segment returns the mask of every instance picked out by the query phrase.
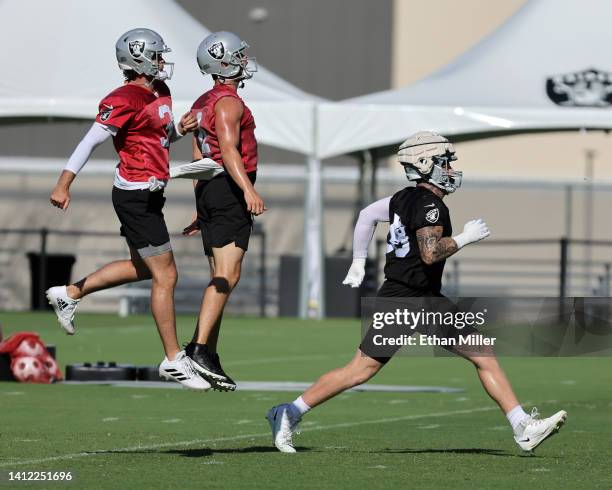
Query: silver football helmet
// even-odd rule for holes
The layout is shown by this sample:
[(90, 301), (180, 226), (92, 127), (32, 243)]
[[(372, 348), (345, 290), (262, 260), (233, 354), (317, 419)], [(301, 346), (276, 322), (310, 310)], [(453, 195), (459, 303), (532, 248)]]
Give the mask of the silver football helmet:
[(408, 180), (418, 182), (427, 182), (432, 184), (448, 193), (452, 193), (461, 186), (462, 172), (452, 169), (450, 162), (457, 160), (454, 147), (445, 137), (429, 131), (422, 131), (414, 134), (401, 144), (398, 154), (398, 160), (403, 165)]
[(162, 54), (171, 51), (159, 34), (152, 30), (144, 28), (138, 28), (127, 31), (116, 41), (116, 56), (120, 70), (132, 70), (139, 74), (151, 76), (159, 80), (168, 80), (172, 77), (174, 64), (162, 60)]
[(206, 75), (214, 75), (224, 79), (239, 80), (243, 80), (250, 79), (257, 70), (257, 64), (255, 58), (248, 58), (245, 52), (250, 46), (233, 33), (225, 31), (221, 31), (209, 34), (200, 44), (197, 51), (197, 62), (202, 73)]

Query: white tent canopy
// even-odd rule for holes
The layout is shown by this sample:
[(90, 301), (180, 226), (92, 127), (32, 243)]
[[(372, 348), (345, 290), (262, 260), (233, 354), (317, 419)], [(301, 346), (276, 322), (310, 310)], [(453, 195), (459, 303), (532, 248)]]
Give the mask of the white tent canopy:
[[(212, 78), (201, 76), (194, 57), (199, 43), (210, 32), (172, 0), (107, 0), (100, 2), (77, 0), (1, 0), (0, 5), (0, 42), (11, 55), (0, 81), (0, 118), (48, 117), (94, 119), (100, 99), (123, 82), (116, 62), (114, 49), (115, 41), (123, 32), (136, 27), (150, 28), (159, 32), (172, 50), (165, 58), (175, 64), (174, 76), (169, 83), (172, 91), (175, 115), (187, 110), (200, 94), (212, 86)], [(301, 315), (323, 315), (322, 286), (322, 247), (320, 163), (315, 154), (315, 106), (320, 99), (304, 92), (260, 66), (254, 78), (248, 81), (241, 94), (253, 112), (257, 123), (256, 136), (260, 143), (305, 154), (309, 177), (305, 210), (305, 240), (301, 300)], [(258, 54), (254, 46), (252, 55)]]
[[(173, 51), (167, 55), (168, 61), (175, 62), (175, 73), (170, 83), (176, 112), (187, 110), (198, 96), (212, 86), (211, 78), (200, 75), (195, 58), (196, 48), (209, 31), (172, 0), (106, 0), (102, 2), (87, 2), (79, 0), (5, 0), (0, 3), (1, 30), (0, 44), (10, 48), (11, 58), (0, 80), (0, 117), (49, 117), (93, 119), (97, 112), (97, 104), (103, 96), (122, 83), (122, 77), (115, 60), (114, 43), (123, 32), (136, 27), (146, 27), (158, 31)], [(305, 154), (313, 153), (313, 103), (319, 99), (304, 92), (262, 67), (241, 93), (255, 114), (259, 142)]]
[[(612, 2), (605, 0), (530, 0), (501, 27), (447, 66), (427, 78), (405, 87), (347, 100), (340, 104), (321, 104), (317, 153), (324, 158), (349, 152), (397, 144), (414, 131), (429, 129), (450, 136), (477, 137), (481, 134), (578, 128), (601, 129), (612, 127), (612, 59), (609, 48), (612, 43), (610, 20), (612, 16)], [(406, 50), (406, 58), (409, 63), (410, 50)]]

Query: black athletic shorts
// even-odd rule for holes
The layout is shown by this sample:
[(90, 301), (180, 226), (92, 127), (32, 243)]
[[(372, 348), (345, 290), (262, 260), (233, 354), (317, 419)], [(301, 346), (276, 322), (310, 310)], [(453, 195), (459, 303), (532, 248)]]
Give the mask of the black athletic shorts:
[[(383, 298), (412, 298), (416, 297), (443, 298), (435, 301), (436, 312), (442, 310), (449, 311), (456, 311), (456, 307), (451, 300), (444, 301), (445, 296), (438, 292), (421, 290), (410, 287), (400, 282), (389, 280), (385, 280), (378, 292), (376, 297)], [(359, 348), (362, 353), (385, 365), (391, 358), (402, 346), (387, 346), (383, 349), (388, 356), (380, 357), (380, 347), (374, 352), (373, 336), (380, 334), (380, 331), (370, 327), (364, 336)], [(445, 338), (456, 338), (460, 335), (469, 335), (478, 332), (473, 326), (467, 326), (459, 330), (451, 325), (446, 326), (436, 326), (432, 329), (425, 326), (418, 326), (411, 332), (429, 335), (434, 335)]]
[(158, 255), (171, 251), (171, 247), (169, 235), (162, 210), (165, 202), (163, 191), (153, 192), (146, 190), (124, 190), (113, 186), (112, 197), (113, 206), (121, 224), (120, 234), (126, 238), (129, 246), (137, 251), (142, 258)]
[[(199, 226), (206, 255), (212, 256), (212, 248), (219, 248), (234, 242), (236, 246), (247, 251), (253, 224), (253, 219), (251, 214), (247, 209), (243, 191), (225, 171), (210, 180), (199, 180), (195, 188), (195, 192)], [(253, 184), (256, 179), (256, 171), (247, 174)]]

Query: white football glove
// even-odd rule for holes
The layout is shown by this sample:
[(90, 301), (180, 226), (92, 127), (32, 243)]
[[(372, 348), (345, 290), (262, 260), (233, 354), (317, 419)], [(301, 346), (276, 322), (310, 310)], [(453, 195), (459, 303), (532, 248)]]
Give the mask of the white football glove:
[(459, 249), (471, 243), (474, 243), (482, 240), (490, 236), (490, 231), (485, 222), (481, 219), (468, 221), (464, 226), (463, 232), (453, 238), (457, 244)]
[(352, 263), (350, 267), (346, 277), (341, 284), (347, 285), (353, 288), (358, 288), (361, 284), (364, 278), (365, 274), (365, 266), (366, 258), (355, 258)]

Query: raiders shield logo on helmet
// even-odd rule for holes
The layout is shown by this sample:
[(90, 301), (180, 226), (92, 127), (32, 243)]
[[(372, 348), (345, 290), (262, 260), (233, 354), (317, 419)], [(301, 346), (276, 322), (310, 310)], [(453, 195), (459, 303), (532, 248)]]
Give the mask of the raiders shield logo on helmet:
[(108, 120), (113, 110), (113, 106), (108, 105), (104, 104), (104, 109), (100, 110), (99, 117), (102, 122), (104, 122)]
[(546, 82), (546, 91), (549, 98), (556, 104), (561, 106), (576, 107), (608, 107), (612, 105), (612, 73), (592, 68), (577, 72), (560, 75), (555, 75), (548, 78)]
[(213, 44), (208, 48), (208, 50), (209, 54), (214, 58), (218, 60), (222, 59), (225, 53), (225, 49), (222, 43), (221, 42), (217, 42)]
[(145, 42), (143, 41), (130, 41), (128, 45), (130, 53), (131, 54), (133, 58), (137, 58), (141, 57), (144, 51), (145, 46)]
[(438, 208), (434, 208), (427, 212), (425, 217), (427, 221), (431, 223), (435, 223), (438, 221), (439, 215), (439, 210)]

